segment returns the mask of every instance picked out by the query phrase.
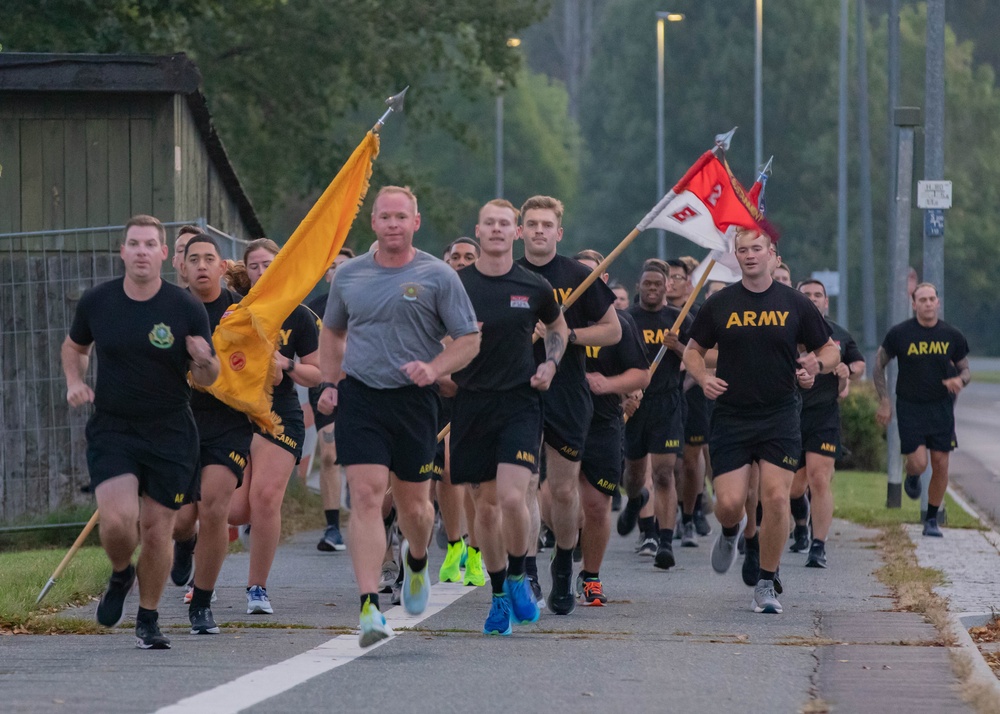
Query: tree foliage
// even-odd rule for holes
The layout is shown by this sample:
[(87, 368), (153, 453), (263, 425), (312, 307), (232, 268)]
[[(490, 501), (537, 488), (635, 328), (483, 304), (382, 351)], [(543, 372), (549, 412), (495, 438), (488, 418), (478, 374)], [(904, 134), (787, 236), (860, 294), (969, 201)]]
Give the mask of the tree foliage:
[[(414, 86), (408, 100), (405, 137), (437, 129), (466, 144), (472, 141), (469, 125), (457, 118), (446, 96), (478, 96), (499, 77), (512, 83), (521, 61), (516, 51), (507, 47), (506, 39), (541, 16), (547, 8), (541, 0), (512, 0), (499, 4), (482, 0), (460, 3), (443, 0), (296, 0), (175, 0), (166, 3), (149, 0), (11, 0), (0, 8), (0, 40), (7, 51), (186, 52), (198, 63), (219, 132), (252, 199), (269, 227), (275, 228), (287, 205), (324, 187), (383, 109), (381, 99), (409, 84)], [(375, 182), (402, 181), (412, 174), (396, 163), (388, 141), (387, 150), (377, 164)]]
[[(764, 156), (775, 154), (774, 172), (767, 193), (769, 218), (782, 229), (780, 251), (798, 280), (814, 270), (836, 268), (838, 59), (839, 8), (836, 3), (804, 3), (793, 0), (767, 0), (764, 18)], [(601, 22), (592, 67), (583, 92), (581, 127), (586, 151), (578, 213), (568, 218), (577, 244), (609, 250), (656, 201), (656, 95), (654, 13), (660, 6), (650, 0), (609, 0)], [(975, 351), (1000, 351), (1000, 336), (988, 328), (1000, 302), (988, 288), (1000, 249), (990, 229), (1000, 222), (1000, 168), (994, 158), (1000, 149), (1000, 99), (991, 67), (974, 64), (972, 43), (958, 43), (949, 30), (946, 51), (946, 177), (954, 181), (955, 207), (947, 213), (945, 256), (947, 319), (966, 331)], [(685, 22), (666, 27), (666, 181), (668, 188), (712, 142), (713, 134), (740, 126), (727, 159), (746, 185), (753, 181), (753, 6), (716, 0), (677, 0), (670, 9), (686, 13)], [(866, 32), (872, 145), (872, 192), (875, 246), (873, 256), (860, 256), (854, 18), (851, 22), (850, 127), (850, 325), (857, 330), (861, 322), (860, 261), (874, 261), (877, 275), (886, 275), (887, 145), (886, 15), (873, 12)], [(924, 4), (906, 4), (901, 15), (901, 104), (923, 105), (926, 14)], [(655, 238), (643, 235), (611, 270), (616, 276), (632, 279), (643, 259), (655, 253)], [(914, 211), (911, 240), (913, 263), (920, 271), (922, 212)], [(699, 253), (696, 247), (672, 238), (669, 253)], [(917, 141), (914, 178), (922, 176), (922, 140)], [(885, 314), (884, 282), (877, 285), (880, 316)]]

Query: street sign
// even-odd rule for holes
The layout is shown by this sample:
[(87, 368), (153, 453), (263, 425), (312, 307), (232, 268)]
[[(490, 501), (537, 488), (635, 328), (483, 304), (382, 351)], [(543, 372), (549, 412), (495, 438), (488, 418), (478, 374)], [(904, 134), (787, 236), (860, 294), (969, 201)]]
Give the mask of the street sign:
[(937, 180), (935, 181), (918, 181), (917, 192), (917, 207), (923, 209), (948, 209), (952, 207), (952, 182), (945, 180)]
[(943, 237), (945, 224), (944, 209), (927, 209), (924, 213), (924, 237), (937, 238)]

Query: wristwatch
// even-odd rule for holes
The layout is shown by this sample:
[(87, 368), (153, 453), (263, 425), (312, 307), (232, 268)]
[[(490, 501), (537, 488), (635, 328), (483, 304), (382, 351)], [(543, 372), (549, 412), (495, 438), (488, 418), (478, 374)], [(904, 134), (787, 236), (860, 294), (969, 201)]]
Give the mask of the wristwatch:
[(568, 342), (571, 344), (575, 344), (577, 340), (577, 335), (574, 328), (570, 328), (568, 335)]
[(333, 382), (322, 382), (317, 386), (321, 394), (324, 391), (328, 388), (333, 388), (331, 389), (337, 390), (337, 385)]

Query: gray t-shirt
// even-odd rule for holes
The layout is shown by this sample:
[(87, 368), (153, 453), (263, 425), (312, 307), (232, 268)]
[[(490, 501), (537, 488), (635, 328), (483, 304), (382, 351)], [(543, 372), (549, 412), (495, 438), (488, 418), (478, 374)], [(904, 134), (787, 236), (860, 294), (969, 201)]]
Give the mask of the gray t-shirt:
[(413, 384), (400, 368), (404, 364), (415, 360), (429, 362), (443, 350), (441, 339), (446, 335), (455, 338), (478, 332), (475, 314), (470, 300), (456, 272), (442, 261), (418, 249), (415, 258), (401, 268), (388, 268), (377, 265), (372, 251), (349, 261), (338, 268), (331, 286), (323, 323), (328, 328), (347, 331), (347, 342), (342, 368), (345, 373), (371, 387), (380, 389), (395, 388)]

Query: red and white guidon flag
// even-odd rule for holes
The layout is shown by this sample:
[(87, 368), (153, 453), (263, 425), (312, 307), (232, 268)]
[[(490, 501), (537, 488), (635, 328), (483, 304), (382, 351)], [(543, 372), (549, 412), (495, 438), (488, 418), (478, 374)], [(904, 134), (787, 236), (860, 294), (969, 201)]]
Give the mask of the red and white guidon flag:
[(712, 250), (729, 251), (731, 245), (725, 233), (730, 226), (764, 230), (759, 212), (729, 169), (728, 165), (712, 151), (706, 151), (675, 186), (646, 216), (637, 226), (640, 231), (648, 229), (663, 229), (677, 234), (701, 246)]

